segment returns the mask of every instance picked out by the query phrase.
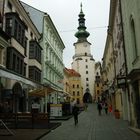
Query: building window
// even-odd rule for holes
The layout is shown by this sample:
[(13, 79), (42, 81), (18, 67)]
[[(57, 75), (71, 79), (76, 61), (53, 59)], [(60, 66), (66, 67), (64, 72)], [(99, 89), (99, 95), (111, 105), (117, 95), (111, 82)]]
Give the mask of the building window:
[(18, 23), (16, 19), (14, 24), (15, 26), (14, 27), (15, 31), (14, 32), (14, 37), (17, 38), (18, 34)]
[(85, 53), (85, 56), (87, 56), (87, 53)]
[(6, 18), (6, 33), (10, 35), (11, 35), (12, 31), (12, 18)]
[(33, 66), (29, 66), (29, 78), (30, 78), (38, 82), (42, 81), (41, 80), (41, 72), (37, 67)]
[(86, 81), (89, 81), (88, 77), (87, 79), (86, 77)]
[(86, 74), (88, 74), (88, 71), (86, 71)]
[(2, 54), (3, 54), (2, 51), (3, 53), (3, 49), (1, 47), (0, 50), (0, 64), (4, 63), (3, 62), (3, 58)]
[(77, 88), (79, 88), (79, 85), (77, 85)]
[(73, 85), (73, 88), (75, 88), (75, 85)]
[(86, 65), (86, 68), (88, 68), (88, 65)]
[(87, 58), (86, 60), (85, 58), (85, 62), (88, 62)]
[(23, 71), (23, 75), (26, 76), (26, 64), (24, 62), (24, 66), (22, 67), (24, 67)]
[(20, 64), (20, 60), (18, 56), (17, 58), (17, 70), (19, 70)]
[(29, 70), (29, 78), (34, 79), (35, 75), (34, 77), (34, 70), (35, 69), (31, 68)]
[(136, 59), (138, 55), (137, 44), (136, 36), (135, 27), (135, 23), (133, 18), (131, 15), (131, 31), (132, 33), (131, 34), (132, 38), (131, 36), (132, 40), (132, 45), (133, 49), (132, 47), (133, 55), (133, 59), (135, 60)]
[(27, 27), (24, 22), (20, 19), (19, 15), (15, 12), (10, 12), (12, 13), (7, 13), (5, 14), (6, 22), (5, 30), (7, 34), (15, 38), (15, 40), (19, 42), (21, 45), (22, 46), (24, 46), (25, 34), (25, 30)]
[(33, 40), (30, 41), (30, 45), (29, 48), (30, 46), (29, 51), (29, 58), (32, 59), (36, 59), (40, 64), (41, 62), (41, 48), (37, 41)]
[(79, 96), (80, 95), (78, 90), (77, 92), (77, 96)]
[(15, 64), (16, 60), (16, 56), (13, 52), (13, 62), (12, 67), (14, 71), (16, 68), (16, 64), (15, 66), (16, 62)]
[(24, 61), (24, 57), (17, 51), (16, 50), (14, 47), (8, 47), (7, 50), (7, 54), (8, 58), (7, 56), (7, 62), (6, 63), (7, 69), (9, 69), (19, 74), (24, 75), (24, 72), (23, 74), (24, 70), (23, 71), (24, 67), (23, 68)]
[(75, 96), (75, 91), (73, 91), (73, 96)]
[(99, 83), (97, 83), (97, 87), (99, 87)]
[(21, 39), (21, 27), (22, 26), (18, 25), (18, 34), (17, 39), (20, 43)]
[(28, 39), (29, 38), (25, 37), (24, 44), (24, 55), (27, 56), (27, 43)]
[(33, 34), (34, 33), (30, 32), (31, 39), (33, 39)]

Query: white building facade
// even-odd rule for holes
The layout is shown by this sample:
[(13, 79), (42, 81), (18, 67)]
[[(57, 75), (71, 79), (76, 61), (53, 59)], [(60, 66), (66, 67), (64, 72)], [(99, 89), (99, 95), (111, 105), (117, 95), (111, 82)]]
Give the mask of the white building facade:
[[(63, 61), (63, 51), (65, 47), (61, 38), (58, 33), (58, 32), (53, 23), (53, 22), (48, 14), (35, 8), (28, 5), (24, 3), (22, 3), (22, 4), (26, 10), (36, 26), (39, 31), (42, 35), (42, 39), (40, 41), (40, 45), (41, 45), (43, 49), (42, 66), (43, 64), (42, 79), (42, 83), (45, 84), (50, 85), (59, 89), (63, 89), (63, 87), (61, 83), (59, 81), (63, 79), (64, 74), (63, 73), (64, 66)], [(37, 16), (38, 18), (35, 17)]]
[(47, 89), (45, 93), (45, 99), (43, 96), (41, 100), (42, 110), (43, 112), (43, 104), (45, 104), (45, 112), (47, 112), (47, 104), (49, 103), (54, 105), (51, 105), (50, 110), (50, 115), (53, 116), (61, 116), (62, 114), (62, 106), (60, 105), (56, 105), (61, 103), (64, 102), (63, 85), (62, 81), (64, 77), (63, 68), (64, 70), (63, 57), (63, 51), (65, 47), (63, 42), (57, 31), (53, 22), (48, 14), (35, 8), (24, 3), (22, 3), (22, 4), (28, 13), (30, 17), (39, 31), (42, 36), (42, 37), (40, 41), (40, 47), (41, 45), (43, 49), (42, 58), (42, 84), (46, 87), (50, 87), (54, 89), (56, 89), (50, 93), (52, 94), (48, 94)]

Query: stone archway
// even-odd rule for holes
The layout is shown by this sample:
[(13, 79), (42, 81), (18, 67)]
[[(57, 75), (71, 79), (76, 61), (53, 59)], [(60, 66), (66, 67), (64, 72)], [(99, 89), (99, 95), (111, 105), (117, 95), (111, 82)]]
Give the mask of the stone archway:
[(86, 92), (83, 97), (83, 102), (86, 103), (92, 103), (92, 97), (90, 93), (88, 92)]
[(25, 107), (24, 106), (25, 104), (24, 99), (25, 101), (25, 96), (23, 92), (22, 87), (20, 83), (16, 82), (13, 87), (12, 89), (13, 97), (13, 112), (17, 113), (19, 110), (19, 112), (23, 112)]

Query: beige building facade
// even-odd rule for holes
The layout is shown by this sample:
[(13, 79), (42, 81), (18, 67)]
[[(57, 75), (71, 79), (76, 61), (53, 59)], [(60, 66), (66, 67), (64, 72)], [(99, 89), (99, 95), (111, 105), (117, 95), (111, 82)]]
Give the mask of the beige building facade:
[(95, 89), (94, 87), (95, 90), (94, 101), (97, 102), (100, 100), (102, 100), (103, 86), (101, 74), (101, 69), (102, 71), (101, 67), (101, 63), (100, 62), (96, 62), (98, 63), (95, 63)]
[(71, 69), (65, 68), (65, 75), (67, 75), (67, 78), (65, 78), (65, 82), (67, 82), (63, 84), (65, 84), (64, 88), (65, 86), (65, 91), (66, 89), (68, 93), (69, 91), (70, 96), (69, 94), (70, 100), (72, 102), (76, 102), (74, 103), (81, 104), (82, 106), (83, 102), (83, 88), (81, 82), (81, 75), (73, 69)]
[(8, 104), (10, 107), (10, 111), (13, 112), (26, 112), (30, 110), (31, 110), (31, 103), (28, 102), (29, 95), (28, 94), (29, 90), (39, 87), (41, 87), (41, 73), (42, 69), (41, 62), (41, 53), (42, 49), (39, 44), (38, 42), (41, 36), (23, 7), (22, 7), (21, 3), (17, 0), (1, 0), (0, 3), (0, 8), (1, 22), (0, 33), (1, 31), (2, 35), (0, 38), (0, 64), (1, 62), (0, 71), (0, 96), (0, 102)]

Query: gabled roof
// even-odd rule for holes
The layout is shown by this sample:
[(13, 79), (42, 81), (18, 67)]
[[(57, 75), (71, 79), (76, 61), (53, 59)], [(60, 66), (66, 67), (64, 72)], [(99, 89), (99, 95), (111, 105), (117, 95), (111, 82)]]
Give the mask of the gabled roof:
[(81, 77), (81, 75), (73, 69), (70, 69), (66, 68), (64, 69), (66, 73), (68, 73), (69, 76)]

